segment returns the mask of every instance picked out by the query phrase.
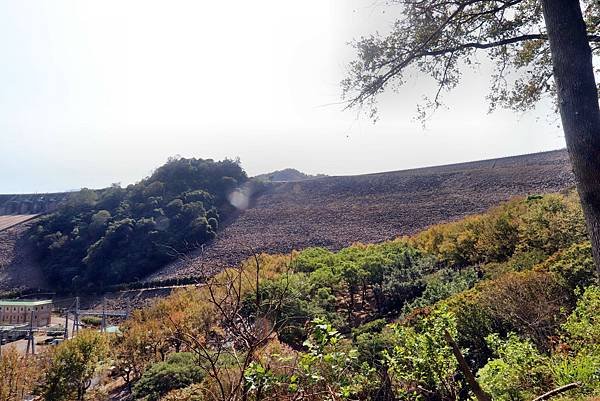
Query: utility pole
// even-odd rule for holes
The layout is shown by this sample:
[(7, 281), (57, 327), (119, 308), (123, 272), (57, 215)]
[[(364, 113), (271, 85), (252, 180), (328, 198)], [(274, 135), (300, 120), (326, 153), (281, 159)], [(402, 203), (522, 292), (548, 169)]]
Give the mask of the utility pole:
[(64, 338), (66, 341), (69, 337), (68, 330), (68, 322), (69, 310), (67, 307), (65, 310), (65, 315), (64, 334)]
[(102, 317), (101, 328), (101, 332), (105, 332), (106, 330), (106, 299), (104, 296), (103, 301)]
[(33, 355), (35, 355), (35, 344), (33, 327), (34, 317), (34, 312), (32, 309), (31, 314), (30, 335), (31, 340), (32, 354)]
[(30, 354), (29, 353), (31, 347), (31, 354), (34, 355), (35, 353), (35, 343), (33, 333), (33, 327), (34, 311), (31, 311), (30, 323), (29, 327), (27, 347), (26, 354)]
[(79, 298), (77, 295), (76, 300), (76, 304), (74, 313), (74, 317), (72, 335), (74, 336), (79, 330)]

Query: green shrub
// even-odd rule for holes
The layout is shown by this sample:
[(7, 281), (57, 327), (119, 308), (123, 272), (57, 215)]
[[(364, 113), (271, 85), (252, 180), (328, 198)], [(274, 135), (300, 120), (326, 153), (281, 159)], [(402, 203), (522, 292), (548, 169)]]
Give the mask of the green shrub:
[(572, 245), (568, 248), (555, 254), (542, 265), (539, 269), (545, 269), (557, 275), (560, 281), (570, 288), (574, 290), (578, 288), (585, 288), (594, 282), (596, 277), (596, 271), (592, 256), (591, 243), (586, 241), (582, 243)]
[(94, 316), (85, 316), (81, 318), (81, 322), (87, 325), (96, 327), (101, 325), (102, 323), (102, 318)]
[(578, 301), (575, 309), (568, 318), (563, 327), (567, 333), (570, 345), (577, 351), (583, 351), (600, 355), (600, 287), (596, 286), (591, 286), (587, 288)]
[(455, 316), (441, 308), (424, 316), (419, 316), (408, 324), (395, 324), (391, 326), (393, 333), (392, 337), (393, 345), (391, 350), (383, 352), (385, 362), (389, 368), (390, 379), (397, 395), (402, 399), (413, 400), (419, 400), (434, 393), (441, 399), (456, 399), (460, 388), (460, 383), (456, 380), (457, 362), (444, 336), (445, 331), (455, 338), (457, 333)]
[(544, 255), (550, 255), (575, 243), (580, 243), (587, 239), (587, 233), (578, 197), (574, 190), (565, 195), (555, 194), (516, 199), (501, 205), (481, 215), (471, 216), (453, 223), (436, 225), (414, 236), (410, 241), (414, 246), (436, 256), (443, 262), (451, 266), (460, 267), (483, 263), (510, 261), (512, 270), (524, 270), (543, 260)]
[(334, 254), (330, 251), (324, 248), (315, 247), (306, 249), (299, 253), (294, 259), (291, 266), (296, 272), (311, 272), (324, 267), (331, 267), (334, 263)]
[(45, 380), (41, 387), (41, 393), (46, 401), (69, 401), (74, 399), (83, 400), (92, 379), (102, 363), (108, 357), (109, 349), (106, 337), (98, 332), (90, 330), (84, 330), (71, 340), (65, 341), (50, 351), (49, 356), (49, 365), (46, 369)]
[[(600, 355), (594, 353), (590, 354), (584, 352), (580, 352), (572, 356), (568, 355), (557, 355), (552, 358), (551, 371), (557, 387), (561, 386), (578, 381), (582, 385), (577, 389), (577, 393), (589, 395), (600, 390)], [(575, 392), (571, 391), (568, 395), (572, 396)]]
[(200, 382), (203, 378), (203, 371), (198, 364), (198, 361), (192, 353), (176, 353), (169, 355), (166, 361), (157, 363), (153, 365), (144, 373), (139, 381), (134, 385), (133, 390), (135, 398), (147, 401), (157, 401), (163, 396), (172, 390), (181, 389)]
[(502, 339), (496, 334), (489, 335), (486, 339), (497, 358), (489, 361), (477, 374), (479, 382), (483, 389), (490, 394), (493, 400), (506, 401), (529, 400), (546, 391), (552, 386), (552, 373), (550, 369), (550, 359), (540, 354), (536, 348), (530, 341), (520, 339), (515, 333), (510, 333), (506, 339)]
[(473, 287), (478, 280), (478, 274), (474, 268), (468, 268), (458, 271), (447, 269), (443, 269), (425, 277), (423, 281), (425, 284), (425, 289), (422, 294), (411, 302), (405, 305), (404, 312), (409, 313), (413, 308), (430, 306), (439, 301), (447, 298), (454, 294), (461, 292)]

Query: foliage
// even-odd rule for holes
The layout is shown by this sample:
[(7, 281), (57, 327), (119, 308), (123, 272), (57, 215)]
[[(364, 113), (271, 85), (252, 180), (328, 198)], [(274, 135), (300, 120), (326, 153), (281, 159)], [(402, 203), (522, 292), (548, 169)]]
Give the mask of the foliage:
[(576, 193), (572, 191), (565, 195), (553, 194), (524, 199), (515, 199), (491, 210), (486, 214), (469, 217), (459, 221), (435, 226), (416, 235), (410, 242), (418, 248), (435, 255), (442, 261), (452, 266), (462, 266), (494, 262), (509, 262), (514, 270), (533, 267), (527, 259), (539, 262), (544, 258), (575, 243), (583, 242), (587, 237), (583, 216)]
[[(316, 247), (288, 255), (256, 255), (238, 267), (224, 270), (200, 286), (182, 289), (148, 307), (134, 312), (112, 339), (111, 355), (115, 370), (139, 398), (236, 401), (273, 400), (383, 400), (412, 399), (453, 401), (470, 397), (470, 390), (445, 335), (447, 331), (456, 341), (468, 365), (494, 399), (530, 399), (559, 385), (581, 380), (582, 386), (569, 395), (586, 396), (599, 395), (600, 352), (596, 316), (600, 291), (593, 286), (589, 247), (578, 231), (577, 218), (570, 214), (571, 195), (548, 195), (513, 200), (485, 214), (434, 227), (415, 236), (372, 245), (356, 244), (335, 252)], [(192, 361), (183, 372), (171, 366), (171, 359), (184, 355)], [(552, 227), (559, 222), (567, 234), (555, 232)], [(200, 374), (190, 379), (191, 371)], [(165, 380), (166, 376), (183, 379)]]
[(571, 309), (570, 300), (570, 295), (567, 289), (559, 283), (552, 274), (541, 272), (527, 271), (507, 274), (491, 282), (483, 283), (480, 289), (479, 301), (488, 314), (501, 325), (507, 327), (521, 335), (531, 339), (537, 346), (543, 349), (549, 349), (552, 337), (556, 335), (561, 325), (567, 318), (567, 309)]
[(598, 312), (600, 309), (600, 287), (596, 286), (591, 286), (587, 288), (578, 301), (575, 309), (569, 317), (564, 325), (564, 327), (569, 336), (571, 345), (577, 350), (587, 350), (600, 355), (600, 316)]
[(592, 393), (600, 394), (600, 319), (597, 314), (600, 307), (600, 287), (591, 284), (582, 294), (582, 289), (576, 290), (580, 297), (577, 302), (576, 307), (563, 325), (565, 331), (563, 351), (555, 356), (552, 362), (552, 370), (557, 384), (562, 385), (573, 382), (583, 383), (580, 392), (588, 395)]
[(564, 285), (572, 289), (582, 289), (594, 283), (596, 278), (594, 263), (592, 257), (591, 243), (587, 242), (574, 244), (557, 253), (545, 261), (539, 268), (541, 270), (547, 270), (555, 274)]
[[(490, 107), (503, 106), (518, 110), (529, 109), (545, 96), (553, 96), (556, 91), (554, 83), (549, 41), (545, 28), (541, 4), (537, 1), (517, 0), (508, 2), (499, 0), (455, 1), (426, 0), (390, 2), (397, 10), (399, 17), (385, 34), (377, 33), (363, 37), (353, 43), (357, 57), (350, 65), (347, 78), (342, 82), (344, 96), (349, 98), (350, 106), (370, 105), (373, 116), (376, 112), (375, 97), (388, 88), (396, 89), (410, 80), (410, 73), (416, 69), (431, 78), (439, 88), (432, 99), (427, 99), (426, 106), (435, 108), (439, 106), (441, 93), (454, 88), (459, 82), (465, 66), (478, 66), (478, 53), (484, 53), (496, 66), (491, 76)], [(595, 1), (587, 0), (581, 2), (588, 35), (598, 42), (598, 19), (600, 11)], [(600, 47), (592, 46), (595, 55), (599, 55)], [(423, 118), (424, 109), (420, 108)]]
[(353, 344), (357, 347), (359, 361), (362, 363), (366, 362), (369, 366), (373, 366), (379, 370), (383, 370), (385, 363), (382, 356), (383, 351), (392, 347), (394, 340), (394, 334), (392, 329), (388, 327), (386, 319), (378, 319), (362, 325), (352, 330)]
[(83, 400), (86, 392), (90, 385), (93, 377), (98, 368), (100, 363), (104, 361), (108, 354), (108, 343), (105, 337), (97, 332), (84, 330), (71, 340), (62, 343), (52, 350), (49, 355), (49, 366), (45, 373), (42, 389), (43, 398), (48, 401), (75, 400)]
[(81, 322), (86, 325), (97, 327), (101, 325), (102, 323), (102, 318), (95, 316), (85, 316), (81, 318)]
[(218, 227), (218, 221), (222, 212), (227, 211), (226, 198), (229, 192), (248, 178), (237, 162), (227, 160), (216, 162), (212, 160), (172, 158), (152, 174), (138, 183), (122, 188), (117, 185), (101, 190), (83, 189), (70, 195), (66, 204), (56, 212), (43, 218), (32, 229), (30, 235), (49, 280), (60, 289), (94, 289), (116, 283), (136, 281), (184, 252), (188, 251), (213, 238)]
[(550, 368), (557, 387), (576, 382), (581, 384), (577, 392), (583, 395), (589, 396), (593, 394), (598, 395), (600, 392), (600, 355), (593, 353), (580, 352), (573, 355), (560, 354), (552, 357)]
[(550, 369), (550, 359), (540, 354), (533, 344), (529, 341), (520, 339), (516, 334), (510, 333), (506, 339), (502, 339), (496, 334), (489, 335), (486, 340), (494, 351), (497, 358), (489, 361), (478, 373), (479, 382), (483, 389), (491, 395), (494, 400), (508, 401), (523, 400), (529, 400), (552, 384), (552, 375)]
[(163, 396), (172, 390), (184, 388), (201, 381), (203, 377), (203, 371), (198, 364), (197, 358), (191, 353), (173, 353), (163, 362), (159, 362), (151, 366), (142, 376), (134, 387), (134, 394), (137, 399), (151, 401), (157, 401)]
[(198, 384), (195, 384), (182, 389), (174, 390), (168, 393), (168, 394), (161, 398), (161, 401), (205, 401), (206, 399), (202, 386)]
[(15, 348), (3, 347), (0, 359), (0, 401), (18, 401), (22, 400), (24, 395), (30, 395), (39, 382), (44, 368), (43, 362), (40, 358), (28, 357), (21, 354)]
[(422, 295), (405, 305), (404, 310), (407, 313), (416, 308), (429, 306), (447, 298), (454, 294), (459, 293), (473, 287), (478, 280), (478, 272), (473, 268), (466, 268), (458, 271), (447, 269), (440, 270), (424, 278), (425, 288)]
[(443, 399), (456, 399), (461, 385), (456, 381), (457, 362), (453, 356), (451, 347), (447, 343), (444, 336), (446, 330), (451, 336), (456, 337), (456, 321), (452, 314), (440, 309), (431, 313), (425, 312), (423, 316), (419, 316), (409, 324), (397, 324), (392, 326), (394, 333), (392, 350), (384, 352), (384, 357), (389, 369), (391, 379), (398, 396), (402, 398), (416, 400), (435, 392)]
[[(368, 376), (372, 374), (372, 370), (358, 362), (358, 353), (356, 349), (350, 348), (338, 331), (323, 319), (315, 319), (311, 323), (310, 336), (303, 344), (307, 351), (297, 355), (291, 371), (282, 374), (265, 366), (258, 362), (252, 363), (244, 373), (250, 396), (256, 399), (295, 399), (299, 397), (308, 400), (328, 399), (332, 400), (353, 399), (367, 387)], [(277, 361), (285, 363), (291, 358), (281, 355)]]

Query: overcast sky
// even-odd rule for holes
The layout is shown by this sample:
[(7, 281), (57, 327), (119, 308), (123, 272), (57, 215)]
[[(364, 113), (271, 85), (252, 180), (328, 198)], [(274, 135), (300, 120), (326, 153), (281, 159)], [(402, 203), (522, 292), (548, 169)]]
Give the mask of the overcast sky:
[(337, 175), (368, 173), (564, 148), (564, 140), (547, 103), (527, 115), (502, 110), (488, 115), (485, 97), (489, 87), (489, 70), (483, 57), (479, 69), (465, 73), (463, 84), (444, 98), (449, 109), (438, 111), (424, 129), (415, 119), (417, 101), (434, 90), (428, 80), (416, 76), (398, 93), (387, 93), (381, 100), (380, 120), (376, 124), (340, 106), (340, 85), (353, 52), (346, 42), (376, 30), (385, 31), (394, 18), (394, 11), (377, 5), (372, 0), (234, 1), (107, 1), (32, 1), (0, 0), (0, 135), (0, 193), (39, 192), (103, 187), (118, 181), (124, 185), (140, 180), (172, 155), (217, 159), (240, 157), (243, 166), (250, 175), (291, 167), (310, 173)]

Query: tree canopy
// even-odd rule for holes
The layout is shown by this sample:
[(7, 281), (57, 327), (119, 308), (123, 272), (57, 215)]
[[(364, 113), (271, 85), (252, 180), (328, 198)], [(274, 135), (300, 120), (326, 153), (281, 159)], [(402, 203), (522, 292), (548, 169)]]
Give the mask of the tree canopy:
[[(442, 92), (454, 88), (459, 82), (465, 67), (479, 63), (475, 57), (478, 52), (485, 52), (495, 65), (491, 80), (489, 99), (491, 109), (501, 106), (519, 110), (529, 109), (546, 94), (556, 99), (556, 86), (554, 81), (549, 41), (545, 26), (541, 1), (536, 0), (392, 0), (388, 4), (400, 8), (401, 18), (396, 21), (389, 33), (383, 35), (376, 33), (353, 42), (358, 57), (350, 65), (349, 74), (342, 84), (344, 94), (351, 106), (370, 106), (372, 112), (376, 113), (376, 96), (389, 87), (397, 88), (407, 81), (407, 71), (415, 69), (432, 77), (437, 84), (438, 90), (429, 96), (425, 106), (436, 107), (440, 105)], [(588, 40), (595, 55), (600, 55), (600, 3), (592, 0), (582, 0)]]

